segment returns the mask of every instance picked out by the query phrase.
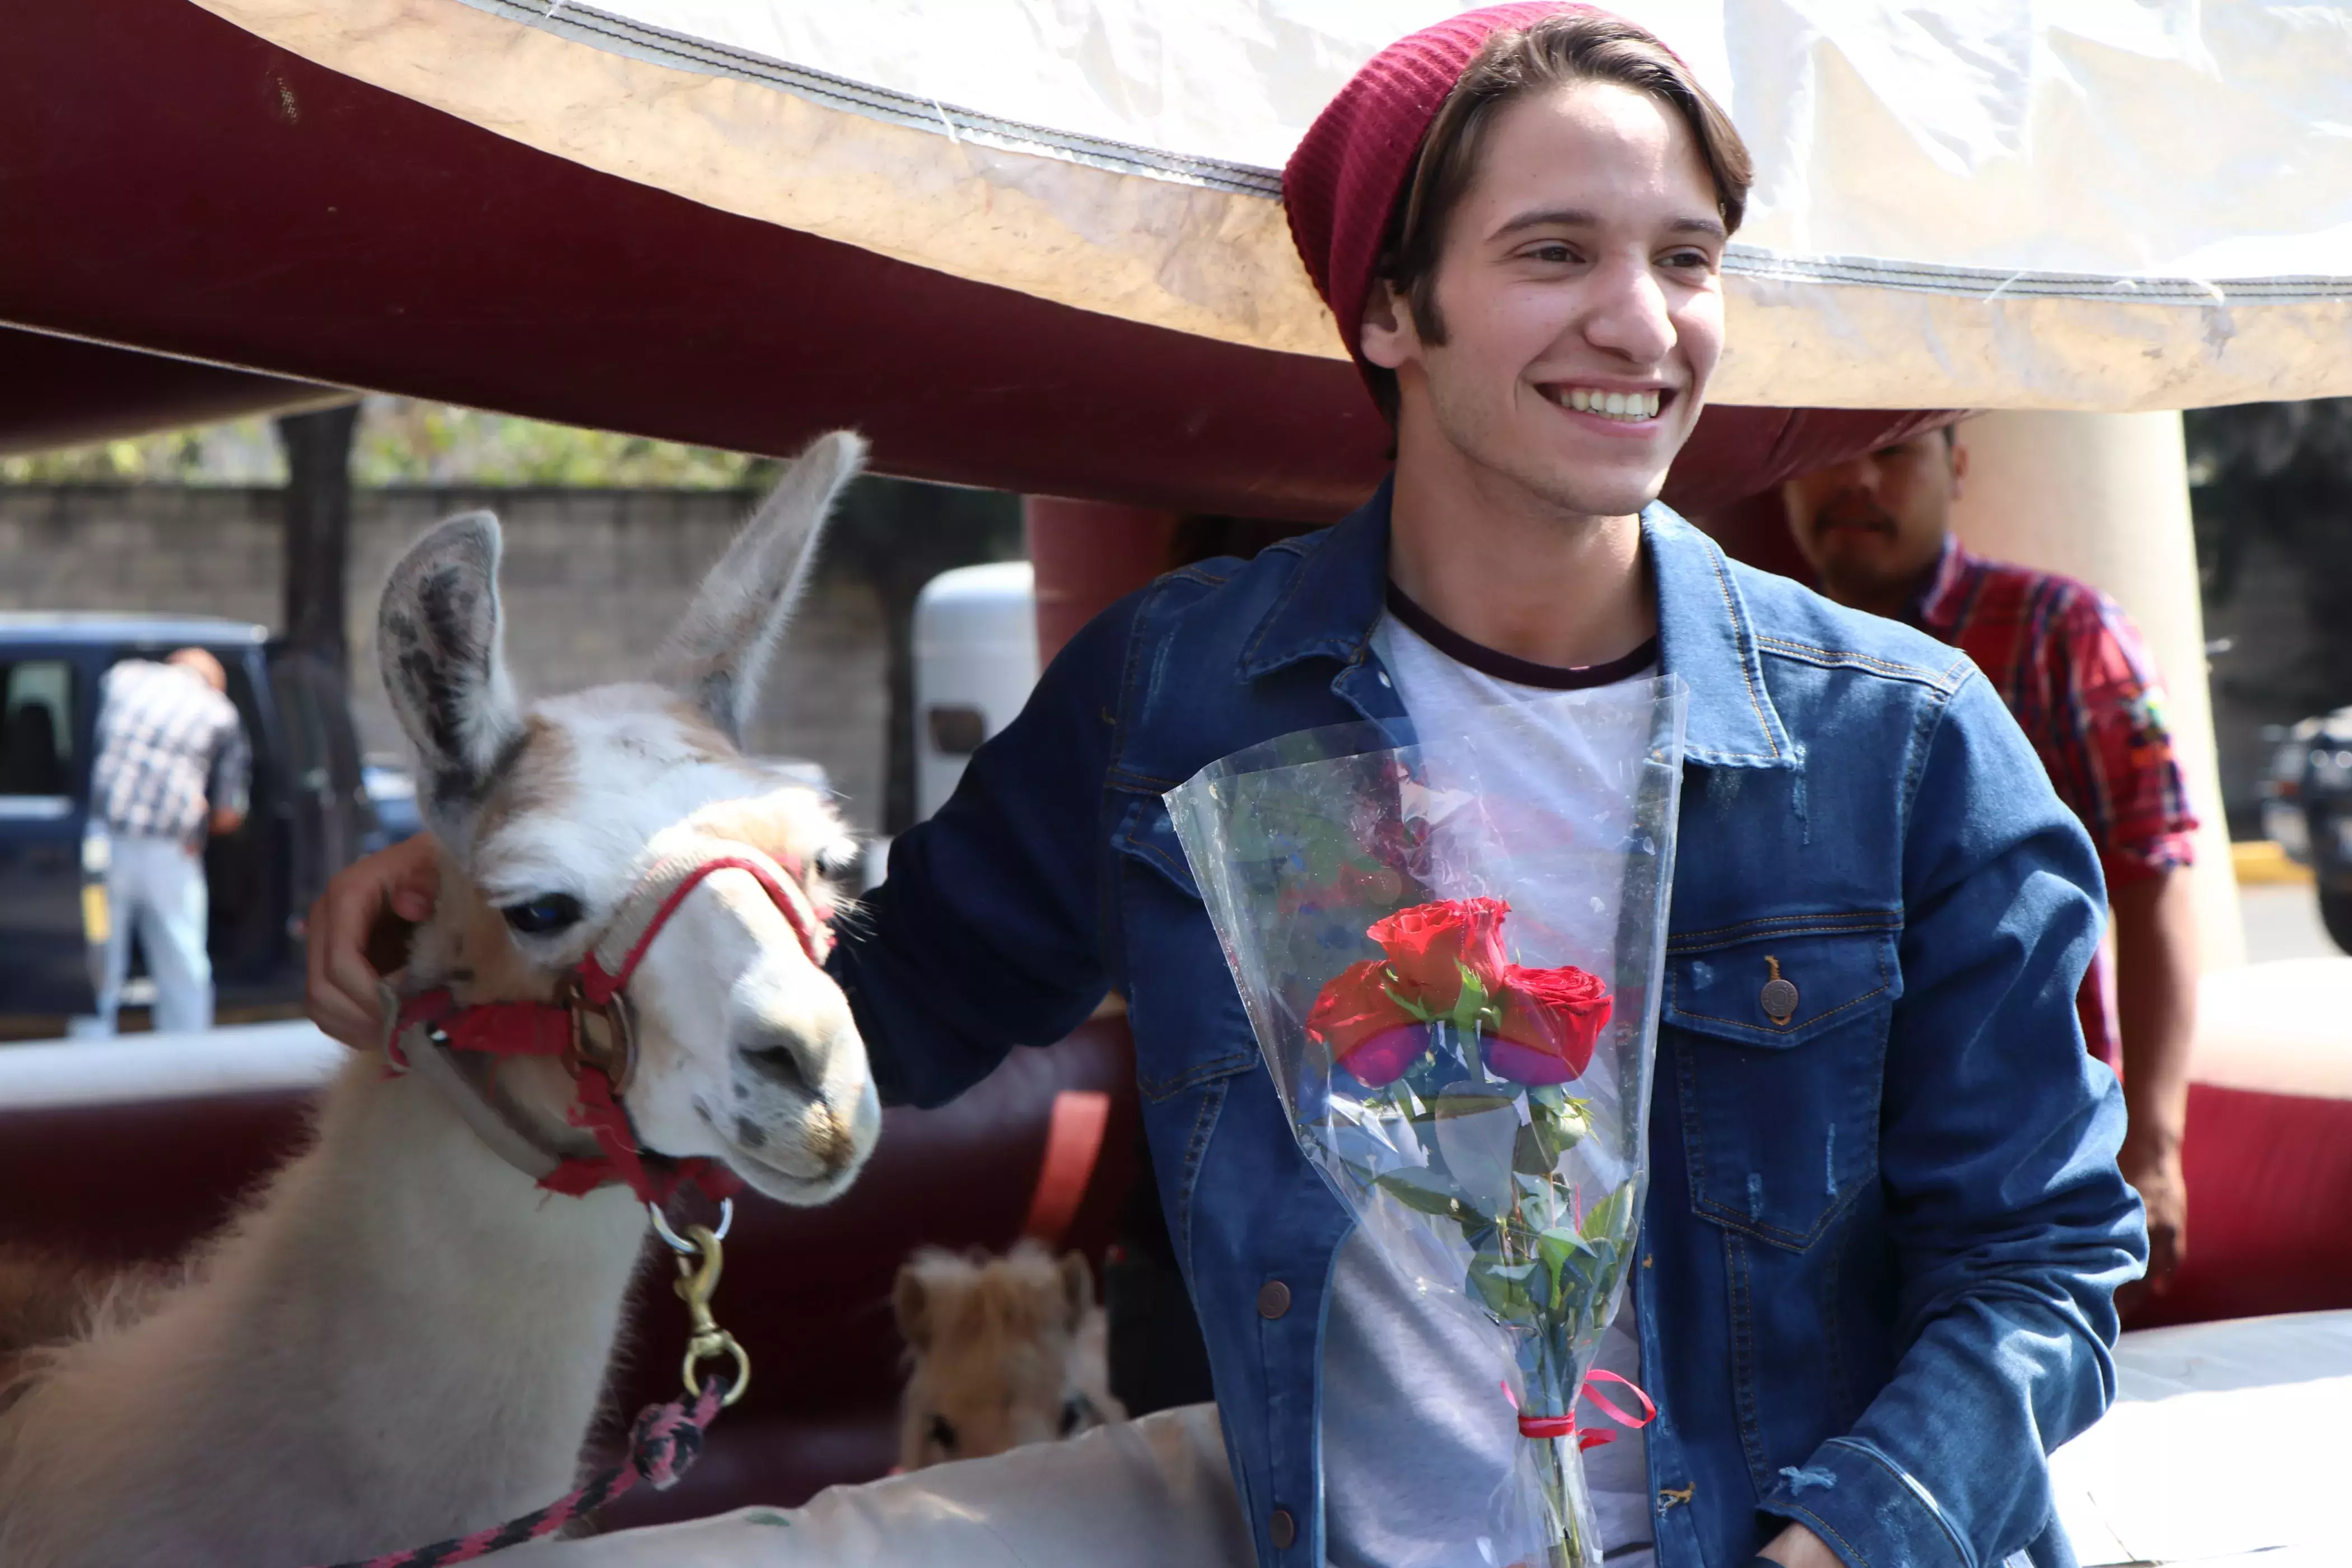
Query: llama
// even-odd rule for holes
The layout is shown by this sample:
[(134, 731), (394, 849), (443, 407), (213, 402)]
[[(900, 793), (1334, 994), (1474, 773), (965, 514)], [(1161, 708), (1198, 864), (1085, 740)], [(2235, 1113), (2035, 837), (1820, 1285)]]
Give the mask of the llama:
[[(384, 1552), (487, 1527), (552, 1500), (571, 1486), (646, 1237), (647, 1209), (625, 1185), (555, 1196), (530, 1174), (597, 1152), (565, 1118), (579, 1088), (553, 1057), (439, 1058), (432, 1073), (355, 1058), (325, 1094), (312, 1143), (172, 1280), (98, 1294), (72, 1339), (26, 1350), (27, 1331), (0, 1322), (0, 1560), (14, 1568), (286, 1568)], [(738, 745), (828, 509), (862, 460), (862, 442), (838, 432), (809, 448), (727, 552), (654, 661), (654, 679), (521, 704), (501, 654), (498, 523), (485, 512), (452, 519), (424, 537), (394, 569), (381, 604), (379, 657), (394, 708), (418, 754), (421, 801), (444, 853), (436, 914), (414, 935), (404, 990), (447, 988), (460, 1005), (551, 1000), (635, 920), (648, 940), (626, 985), (636, 1057), (615, 1087), (640, 1150), (719, 1163), (767, 1196), (803, 1205), (829, 1201), (856, 1176), (879, 1130), (878, 1103), (845, 999), (817, 963), (844, 832), (827, 802), (748, 763)], [(678, 898), (667, 918), (629, 912), (666, 885)]]
[(983, 1458), (1126, 1418), (1125, 1407), (1109, 1393), (1105, 1315), (1095, 1303), (1091, 1275), (1082, 1255), (1067, 1253), (1057, 1263), (1039, 1243), (1025, 1238), (1002, 1258), (925, 1248), (902, 1266), (895, 1283), (894, 1309), (911, 1367), (901, 1403), (901, 1468), (910, 1471), (950, 1460)]

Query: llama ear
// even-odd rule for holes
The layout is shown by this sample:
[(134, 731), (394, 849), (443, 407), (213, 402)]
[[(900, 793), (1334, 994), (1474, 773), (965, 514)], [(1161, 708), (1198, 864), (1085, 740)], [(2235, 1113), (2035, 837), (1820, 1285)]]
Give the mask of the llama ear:
[(740, 746), (756, 709), (759, 686), (814, 560), (824, 523), (841, 489), (860, 471), (866, 447), (854, 432), (837, 431), (819, 438), (794, 462), (706, 579), (691, 606), (656, 656), (655, 678), (691, 700), (723, 733)]
[(1065, 1253), (1060, 1260), (1059, 1268), (1068, 1314), (1068, 1326), (1075, 1332), (1094, 1306), (1094, 1289), (1092, 1274), (1086, 1258), (1077, 1251)]
[(419, 755), (422, 812), (444, 843), (461, 844), (467, 826), (524, 730), (504, 656), (497, 578), (501, 549), (500, 527), (492, 514), (478, 510), (449, 519), (421, 538), (395, 565), (384, 587), (379, 609), (377, 647), (380, 668), (394, 712)]
[(919, 1352), (928, 1352), (932, 1330), (927, 1288), (919, 1272), (910, 1265), (903, 1265), (896, 1279), (893, 1301), (895, 1316), (901, 1334), (910, 1347)]

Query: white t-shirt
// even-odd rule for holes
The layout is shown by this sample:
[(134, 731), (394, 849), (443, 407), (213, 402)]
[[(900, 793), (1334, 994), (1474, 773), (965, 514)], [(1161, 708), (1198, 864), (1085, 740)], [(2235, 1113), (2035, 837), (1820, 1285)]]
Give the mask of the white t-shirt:
[[(1469, 1314), (1431, 1306), (1359, 1228), (1343, 1243), (1335, 1270), (1323, 1354), (1321, 1429), (1328, 1563), (1338, 1568), (1485, 1568), (1477, 1546), (1488, 1500), (1507, 1475), (1522, 1439), (1498, 1382), (1510, 1355), (1502, 1331)], [(1461, 641), (1407, 604), (1381, 620), (1372, 643), (1408, 713), (1486, 707), (1654, 676), (1654, 643), (1612, 665), (1587, 671), (1547, 671)], [(1651, 1499), (1642, 1433), (1620, 1431), (1614, 1440), (1582, 1454), (1609, 1568), (1653, 1568)], [(1594, 1365), (1639, 1383), (1640, 1353), (1631, 1289), (1596, 1352)], [(1408, 615), (1447, 646), (1442, 648), (1398, 616)]]

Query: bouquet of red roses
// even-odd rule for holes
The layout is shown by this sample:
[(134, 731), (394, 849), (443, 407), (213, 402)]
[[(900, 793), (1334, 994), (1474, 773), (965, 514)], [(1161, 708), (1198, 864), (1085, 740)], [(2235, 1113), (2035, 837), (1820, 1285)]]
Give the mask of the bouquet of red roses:
[(1524, 1461), (1489, 1505), (1488, 1561), (1597, 1565), (1600, 1546), (1577, 1453), (1601, 1436), (1579, 1431), (1574, 1409), (1596, 1345), (1622, 1295), (1646, 1186), (1646, 1118), (1680, 766), (1683, 690), (1670, 679), (1375, 730), (1368, 725), (1289, 737), (1215, 763), (1167, 797), (1172, 817), (1302, 1149), (1392, 1265), (1431, 1294), (1457, 1300), (1500, 1330), (1511, 1351), (1498, 1371), (1517, 1408)]
[(1536, 969), (1507, 962), (1501, 927), (1510, 907), (1497, 899), (1479, 898), (1423, 904), (1384, 917), (1365, 932), (1384, 950), (1382, 958), (1360, 961), (1323, 984), (1306, 1026), (1309, 1037), (1331, 1047), (1336, 1062), (1369, 1087), (1392, 1082), (1432, 1050), (1432, 1028), (1446, 1026), (1481, 1039), (1486, 1068), (1503, 1079), (1528, 1085), (1559, 1085), (1581, 1076), (1590, 1062), (1599, 1032), (1612, 1017), (1612, 999), (1600, 977), (1574, 965)]

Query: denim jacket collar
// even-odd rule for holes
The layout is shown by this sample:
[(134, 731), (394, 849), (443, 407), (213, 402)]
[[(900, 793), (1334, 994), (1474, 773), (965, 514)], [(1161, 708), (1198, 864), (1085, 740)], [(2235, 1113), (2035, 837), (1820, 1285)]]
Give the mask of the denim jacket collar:
[[(1685, 746), (1686, 760), (1712, 766), (1794, 768), (1801, 760), (1765, 685), (1748, 610), (1718, 546), (1662, 503), (1654, 503), (1642, 513), (1643, 541), (1657, 590), (1662, 672), (1681, 676), (1690, 689)], [(1362, 664), (1384, 609), (1392, 480), (1385, 480), (1367, 503), (1330, 530), (1307, 541), (1292, 581), (1243, 645), (1240, 674), (1253, 680), (1305, 659), (1328, 658), (1350, 666)]]

